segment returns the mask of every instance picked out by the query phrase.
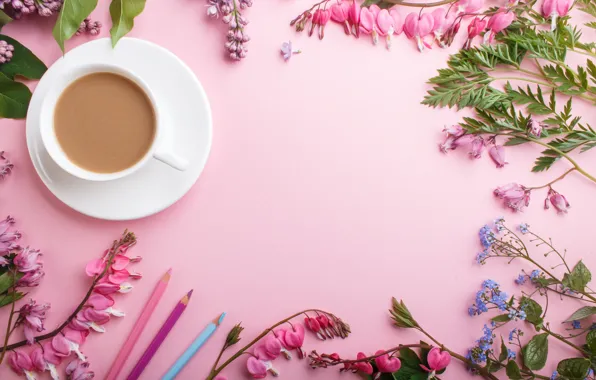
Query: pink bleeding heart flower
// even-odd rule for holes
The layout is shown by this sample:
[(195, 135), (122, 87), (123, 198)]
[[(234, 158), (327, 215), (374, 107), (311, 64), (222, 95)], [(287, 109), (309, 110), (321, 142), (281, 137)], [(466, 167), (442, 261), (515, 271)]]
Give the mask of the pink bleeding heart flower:
[(434, 375), (435, 371), (440, 371), (446, 368), (450, 364), (451, 360), (451, 356), (447, 351), (443, 351), (437, 347), (432, 347), (427, 356), (427, 360), (429, 367), (422, 365), (420, 366), (428, 372), (430, 372)]
[(106, 280), (102, 279), (94, 288), (94, 292), (101, 294), (106, 295), (112, 294), (117, 292), (120, 293), (127, 293), (131, 291), (133, 287), (130, 283), (126, 282), (119, 284), (115, 284), (111, 283)]
[(320, 333), (321, 331), (321, 327), (317, 319), (309, 317), (306, 317), (304, 321), (307, 328), (311, 331), (316, 334), (319, 339), (324, 340), (325, 340), (325, 337)]
[(262, 361), (255, 357), (251, 356), (247, 361), (247, 368), (252, 377), (256, 379), (261, 379), (266, 377), (269, 372), (274, 376), (278, 376), (279, 374), (272, 365), (271, 361)]
[(38, 346), (30, 352), (30, 358), (34, 369), (39, 372), (42, 372), (46, 370), (46, 363), (43, 357), (43, 352), (42, 348)]
[(325, 315), (323, 313), (322, 315), (318, 315), (316, 318), (317, 321), (321, 327), (321, 329), (325, 334), (328, 338), (333, 338), (333, 336), (332, 331), (330, 331), (333, 325), (332, 321)]
[(35, 333), (44, 331), (44, 326), (43, 324), (46, 318), (46, 312), (50, 307), (50, 303), (38, 304), (32, 298), (28, 303), (22, 306), (18, 313), (19, 315), (16, 322), (16, 325), (22, 325), (27, 342), (31, 345), (35, 342)]
[(455, 21), (456, 16), (455, 12), (449, 12), (443, 8), (437, 8), (430, 14), (433, 18), (433, 32), (434, 38), (437, 42), (443, 49), (446, 45), (443, 40), (443, 37), (453, 25)]
[(282, 345), (278, 338), (273, 335), (268, 335), (254, 350), (254, 355), (259, 359), (265, 361), (271, 360), (275, 360), (281, 353)]
[(558, 213), (564, 214), (568, 213), (568, 209), (571, 207), (565, 196), (554, 190), (554, 189), (550, 188), (547, 196), (545, 200), (545, 209), (549, 209), (551, 204), (556, 209)]
[(104, 310), (109, 308), (113, 306), (115, 302), (113, 298), (107, 295), (103, 295), (98, 293), (93, 293), (88, 299), (86, 305), (90, 306), (98, 310)]
[(477, 159), (481, 158), (485, 145), (485, 143), (484, 139), (480, 136), (477, 136), (472, 140), (471, 145), (471, 149), (469, 153), (470, 157), (473, 158)]
[(378, 28), (376, 24), (376, 16), (369, 8), (363, 7), (360, 12), (360, 22), (359, 26), (360, 30), (360, 33), (368, 34), (372, 35), (373, 44), (377, 45), (378, 41)]
[(423, 39), (433, 31), (434, 20), (430, 14), (420, 14), (413, 12), (406, 16), (404, 24), (404, 32), (409, 39), (415, 38), (419, 51), (423, 52), (425, 45), (428, 49), (432, 46)]
[(557, 18), (567, 15), (571, 4), (571, 0), (545, 0), (542, 5), (542, 13), (543, 17), (547, 18), (551, 18), (551, 30), (555, 31), (557, 22)]
[(104, 271), (106, 266), (106, 262), (102, 259), (94, 259), (87, 264), (85, 269), (88, 276), (93, 277), (100, 274)]
[(274, 332), (274, 335), (276, 338), (281, 344), (281, 353), (287, 360), (291, 360), (292, 356), (285, 343), (285, 337), (286, 331), (285, 329), (281, 329)]
[[(302, 346), (304, 342), (305, 334), (305, 330), (303, 326), (299, 324), (293, 324), (291, 330), (280, 330), (280, 333), (278, 335), (279, 339), (286, 349), (291, 350), (297, 349), (298, 355), (301, 360), (304, 356), (304, 352), (302, 350)], [(285, 331), (282, 334), (281, 331)]]
[(356, 0), (352, 0), (349, 10), (348, 15), (348, 21), (351, 25), (352, 33), (358, 38), (360, 34), (360, 30), (359, 26), (360, 24), (360, 20), (361, 8), (359, 4)]
[[(372, 365), (368, 362), (356, 362), (351, 365), (351, 368), (355, 370), (363, 373), (368, 375), (372, 375), (373, 371), (373, 369)], [(366, 358), (365, 354), (361, 352), (360, 351), (357, 355), (357, 360), (360, 360)]]
[[(389, 357), (388, 353), (383, 355), (379, 356), (375, 359), (375, 363), (379, 371), (383, 373), (392, 373), (398, 371), (401, 367), (401, 363), (399, 359), (394, 357)], [(375, 355), (379, 355), (384, 352), (381, 350), (375, 353)]]
[(489, 153), (490, 158), (496, 163), (497, 168), (502, 168), (507, 163), (505, 160), (505, 149), (503, 146), (499, 145), (494, 145), (490, 148)]
[(349, 21), (348, 23), (349, 18), (350, 4), (346, 1), (342, 1), (334, 4), (330, 8), (330, 16), (332, 21), (342, 24), (344, 28), (344, 32), (349, 36), (351, 32), (350, 27)]
[(454, 4), (457, 10), (457, 13), (466, 13), (464, 14), (474, 13), (481, 9), (484, 3), (484, 0), (461, 0)]
[(489, 20), (487, 25), (488, 31), (484, 36), (484, 43), (491, 42), (494, 40), (494, 36), (498, 33), (507, 28), (512, 23), (515, 18), (515, 14), (511, 11), (509, 11), (503, 8), (500, 8), (497, 13), (491, 16)]
[(386, 45), (387, 49), (391, 50), (392, 40), (392, 36), (395, 32), (394, 25), (395, 25), (394, 18), (390, 14), (388, 10), (384, 9), (377, 14), (376, 21), (379, 35), (386, 37)]
[(26, 247), (17, 254), (13, 260), (13, 264), (16, 266), (18, 271), (23, 273), (35, 271), (41, 268), (41, 264), (38, 260), (41, 255), (40, 251), (29, 247)]
[(494, 190), (494, 195), (501, 199), (504, 201), (504, 205), (516, 211), (523, 211), (523, 209), (529, 205), (531, 191), (522, 185), (514, 183), (511, 183), (501, 186)]
[(469, 49), (471, 46), (472, 40), (479, 35), (485, 30), (487, 24), (486, 20), (481, 19), (477, 17), (475, 17), (468, 26), (468, 38), (466, 42), (463, 47), (465, 49)]
[(309, 37), (313, 34), (315, 27), (318, 27), (318, 31), (319, 39), (324, 39), (324, 30), (325, 26), (330, 19), (331, 15), (330, 10), (318, 8), (313, 14), (313, 17), (311, 23), (311, 28), (309, 31)]
[(45, 362), (46, 370), (48, 370), (53, 380), (59, 380), (59, 375), (57, 371), (57, 366), (61, 365), (62, 358), (56, 355), (56, 352), (52, 346), (51, 342), (46, 342), (43, 346), (43, 358)]
[(19, 375), (26, 375), (28, 380), (35, 379), (35, 376), (33, 372), (35, 369), (32, 362), (30, 357), (26, 354), (18, 350), (12, 352), (9, 361), (9, 365), (13, 371)]
[(400, 35), (403, 31), (404, 21), (397, 9), (398, 8), (394, 7), (389, 10), (389, 15), (393, 18), (394, 24), (394, 33), (398, 35)]
[(59, 357), (66, 357), (70, 356), (73, 351), (81, 361), (85, 361), (86, 358), (79, 349), (81, 344), (85, 341), (85, 332), (70, 329), (66, 329), (61, 333), (57, 334), (52, 340), (52, 347), (55, 351), (55, 355)]
[(114, 271), (108, 275), (108, 281), (114, 284), (120, 285), (121, 284), (130, 278), (135, 279), (139, 279), (143, 276), (139, 273), (133, 272), (129, 272), (129, 271), (125, 269), (120, 269), (122, 270)]
[(89, 370), (90, 363), (83, 361), (79, 359), (75, 359), (69, 363), (65, 369), (65, 372), (67, 376), (67, 380), (88, 380), (93, 379), (95, 375), (93, 371)]
[(115, 271), (123, 270), (128, 265), (131, 263), (137, 263), (141, 261), (142, 257), (138, 256), (130, 258), (121, 254), (117, 254), (119, 255), (115, 255), (111, 265), (111, 269)]

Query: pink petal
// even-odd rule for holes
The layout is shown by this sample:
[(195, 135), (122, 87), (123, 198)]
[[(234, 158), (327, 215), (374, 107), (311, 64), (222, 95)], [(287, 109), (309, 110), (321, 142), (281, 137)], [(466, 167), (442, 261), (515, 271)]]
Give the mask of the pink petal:
[(64, 332), (65, 335), (68, 340), (75, 343), (80, 345), (84, 343), (85, 339), (85, 338), (88, 334), (88, 332), (86, 333), (84, 332), (67, 329), (65, 329)]
[(373, 4), (369, 6), (369, 9), (372, 14), (376, 18), (378, 14), (379, 14), (381, 10), (379, 6), (375, 4)]
[(104, 310), (108, 308), (113, 306), (115, 302), (114, 301), (111, 297), (97, 293), (93, 293), (89, 298), (86, 304), (98, 310)]
[(66, 338), (60, 333), (59, 332), (52, 340), (52, 347), (55, 351), (56, 356), (63, 357), (69, 356), (70, 354), (70, 346)]
[(542, 5), (542, 13), (544, 17), (550, 17), (553, 13), (557, 4), (557, 0), (545, 0)]
[(83, 314), (85, 318), (86, 319), (91, 322), (94, 322), (99, 325), (104, 324), (108, 322), (110, 318), (110, 316), (107, 312), (103, 311), (99, 311), (93, 308), (85, 308)]
[(382, 9), (377, 16), (377, 23), (379, 30), (379, 31), (382, 36), (386, 36), (390, 31), (393, 32), (394, 22), (394, 20), (386, 9)]
[(433, 19), (433, 32), (436, 31), (442, 32), (445, 28), (445, 24), (446, 20), (445, 15), (446, 17), (446, 10), (443, 8), (436, 8), (431, 14), (431, 15)]
[(130, 276), (130, 274), (126, 269), (122, 269), (108, 275), (108, 281), (113, 284), (120, 284), (127, 280)]
[(45, 361), (51, 364), (58, 365), (61, 363), (61, 358), (56, 355), (56, 352), (53, 347), (51, 342), (48, 342), (43, 345), (44, 350), (43, 351), (43, 356)]
[(372, 33), (373, 30), (375, 25), (375, 16), (370, 11), (368, 8), (361, 8), (360, 17), (360, 31), (363, 33), (368, 34)]
[(101, 259), (95, 259), (88, 263), (86, 267), (86, 272), (88, 276), (93, 277), (103, 272), (106, 263)]
[(431, 15), (426, 13), (421, 15), (418, 25), (418, 32), (420, 37), (424, 37), (432, 32), (434, 24), (434, 23), (433, 19)]
[(570, 1), (568, 0), (557, 0), (556, 3), (556, 8), (559, 16), (563, 16), (567, 15), (568, 12), (570, 7)]
[(126, 256), (120, 255), (116, 255), (112, 263), (111, 268), (115, 271), (123, 270), (130, 262), (132, 260)]
[(42, 372), (45, 370), (45, 363), (43, 355), (43, 352), (41, 347), (36, 347), (30, 354), (31, 361), (33, 366), (37, 371)]
[(394, 21), (394, 33), (398, 35), (402, 33), (404, 25), (404, 22), (401, 16), (397, 10), (393, 8), (389, 12)]
[(257, 359), (257, 358), (251, 356), (247, 361), (247, 363), (246, 363), (248, 371), (253, 377), (254, 378), (258, 379), (266, 377), (267, 373), (267, 366), (262, 361)]
[(403, 30), (407, 37), (411, 39), (411, 38), (415, 37), (418, 33), (418, 14), (413, 12), (407, 15), (403, 26)]

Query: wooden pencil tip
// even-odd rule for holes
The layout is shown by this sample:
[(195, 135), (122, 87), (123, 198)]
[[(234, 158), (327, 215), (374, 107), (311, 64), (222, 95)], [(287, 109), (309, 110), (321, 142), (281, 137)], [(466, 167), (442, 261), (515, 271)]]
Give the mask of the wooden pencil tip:
[(214, 318), (213, 323), (217, 326), (218, 326), (222, 323), (224, 318), (225, 318), (226, 314), (224, 311), (222, 314), (215, 319)]
[(185, 305), (188, 305), (190, 298), (192, 294), (193, 290), (191, 290), (180, 300), (180, 304), (181, 303)]
[(170, 280), (172, 271), (172, 268), (170, 268), (164, 275), (162, 278), (162, 281), (168, 282)]
[(192, 296), (194, 289), (191, 289), (187, 294), (188, 297), (190, 298)]

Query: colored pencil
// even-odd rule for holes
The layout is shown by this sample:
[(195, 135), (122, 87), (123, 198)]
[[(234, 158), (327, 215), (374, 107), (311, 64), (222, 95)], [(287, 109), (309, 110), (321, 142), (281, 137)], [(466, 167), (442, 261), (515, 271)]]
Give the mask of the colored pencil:
[(120, 372), (136, 343), (148, 321), (164, 293), (171, 277), (171, 269), (169, 269), (159, 281), (140, 315), (127, 339), (117, 355), (105, 380), (116, 380)]
[(227, 313), (222, 313), (220, 316), (207, 325), (204, 329), (168, 371), (162, 378), (162, 380), (173, 380), (190, 360), (206, 342), (215, 332), (217, 328), (222, 322), (226, 314)]
[(138, 379), (148, 364), (180, 317), (185, 310), (190, 300), (193, 290), (190, 290), (177, 304), (152, 341), (147, 348), (142, 356), (139, 360), (134, 368), (128, 376), (127, 380), (134, 380)]

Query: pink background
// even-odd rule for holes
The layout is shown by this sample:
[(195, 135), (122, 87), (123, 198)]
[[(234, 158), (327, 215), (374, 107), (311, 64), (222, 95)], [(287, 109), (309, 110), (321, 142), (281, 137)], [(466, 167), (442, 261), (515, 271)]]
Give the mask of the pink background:
[[(369, 39), (348, 39), (338, 25), (328, 25), (325, 41), (296, 34), (287, 23), (313, 1), (259, 1), (245, 14), (251, 21), (247, 31), (252, 37), (248, 59), (235, 65), (222, 59), (225, 25), (206, 19), (204, 1), (172, 1), (149, 1), (131, 34), (169, 48), (191, 67), (204, 85), (212, 105), (214, 124), (213, 150), (201, 179), (181, 201), (158, 215), (134, 222), (106, 222), (83, 216), (61, 204), (43, 185), (32, 166), (26, 147), (24, 121), (1, 120), (0, 145), (17, 165), (13, 175), (0, 183), (0, 215), (13, 214), (24, 234), (23, 242), (43, 250), (46, 274), (43, 284), (31, 294), (35, 299), (53, 304), (46, 326), (50, 331), (70, 313), (89, 286), (83, 268), (127, 227), (137, 234), (140, 242), (133, 252), (145, 258), (137, 267), (145, 275), (131, 294), (119, 297), (116, 305), (130, 315), (107, 324), (108, 334), (91, 336), (83, 348), (99, 378), (103, 377), (158, 278), (169, 266), (174, 268), (173, 278), (161, 303), (126, 366), (127, 374), (177, 300), (192, 287), (195, 291), (188, 309), (148, 368), (143, 378), (158, 379), (207, 322), (224, 310), (229, 313), (220, 331), (181, 374), (180, 379), (197, 379), (205, 376), (231, 325), (243, 321), (245, 343), (269, 325), (301, 309), (316, 307), (332, 311), (351, 324), (354, 333), (347, 339), (321, 343), (309, 335), (304, 348), (348, 356), (417, 341), (419, 334), (392, 328), (387, 314), (391, 295), (404, 299), (418, 321), (449, 347), (463, 353), (480, 335), (485, 318), (469, 318), (466, 311), (483, 279), (494, 278), (509, 292), (516, 290), (512, 279), (527, 264), (496, 262), (482, 268), (475, 263), (478, 227), (503, 213), (510, 222), (527, 221), (536, 230), (554, 238), (559, 247), (568, 249), (571, 262), (583, 257), (594, 268), (593, 239), (589, 234), (596, 210), (593, 184), (573, 174), (557, 187), (574, 205), (570, 214), (562, 217), (540, 207), (546, 192), (536, 192), (530, 208), (521, 216), (502, 209), (490, 192), (495, 186), (512, 181), (539, 186), (568, 168), (563, 161), (547, 174), (530, 174), (529, 169), (538, 149), (529, 146), (507, 150), (509, 166), (498, 171), (488, 159), (470, 161), (462, 151), (444, 157), (437, 148), (443, 125), (457, 122), (462, 115), (448, 110), (433, 110), (419, 104), (427, 88), (424, 83), (444, 64), (449, 51), (436, 50), (419, 55), (411, 41), (399, 36), (392, 52), (371, 45)], [(4, 31), (27, 45), (49, 65), (61, 55), (51, 36), (52, 20), (10, 24)], [(311, 371), (304, 362), (276, 360), (285, 380), (340, 378), (335, 369)], [(285, 64), (278, 54), (281, 42), (289, 39), (304, 52)], [(102, 0), (92, 17), (105, 23), (101, 35), (109, 35), (108, 3)], [(442, 378), (457, 379), (467, 376), (463, 366), (456, 362)], [(230, 379), (245, 378), (243, 361), (224, 371)], [(593, 151), (578, 158), (589, 169), (596, 170)], [(567, 311), (549, 317), (556, 329)], [(69, 49), (88, 40), (85, 36), (68, 41)], [(5, 365), (0, 378), (16, 378)], [(6, 308), (1, 311), (0, 326), (5, 326)], [(587, 116), (588, 104), (576, 105)], [(572, 355), (565, 348), (554, 356)], [(543, 373), (550, 375), (552, 364)]]

